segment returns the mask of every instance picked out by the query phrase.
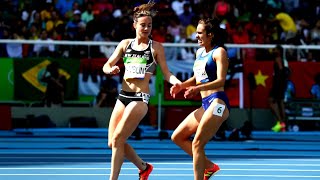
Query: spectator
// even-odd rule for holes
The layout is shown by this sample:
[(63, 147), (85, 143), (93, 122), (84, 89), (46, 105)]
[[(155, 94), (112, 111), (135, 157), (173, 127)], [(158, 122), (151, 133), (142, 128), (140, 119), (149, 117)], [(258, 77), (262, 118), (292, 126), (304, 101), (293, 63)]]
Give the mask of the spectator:
[(51, 14), (54, 9), (54, 5), (51, 3), (47, 3), (46, 2), (45, 7), (40, 13), (40, 16), (42, 21), (46, 21), (50, 19), (51, 19)]
[(244, 28), (244, 24), (246, 23), (241, 22), (243, 23), (238, 23), (236, 27), (236, 29), (232, 35), (232, 41), (236, 44), (249, 44), (250, 40), (250, 37), (247, 30)]
[[(248, 61), (256, 61), (256, 57), (257, 51), (256, 53), (256, 48), (243, 48), (242, 51), (243, 55), (242, 53), (243, 60)], [(252, 34), (250, 35), (249, 36), (249, 43), (252, 44), (256, 44), (256, 35)]]
[(283, 3), (283, 8), (287, 11), (285, 12), (291, 13), (295, 10), (297, 10), (299, 6), (300, 3), (298, 2), (301, 0), (284, 0)]
[(96, 0), (96, 1), (93, 6), (93, 11), (99, 13), (99, 14), (105, 11), (110, 12), (108, 13), (112, 13), (114, 8), (112, 3), (111, 3), (107, 0)]
[(229, 2), (226, 1), (228, 0), (219, 0), (215, 3), (213, 13), (213, 17), (217, 18), (221, 21), (225, 19), (227, 19), (227, 18), (231, 12), (231, 6)]
[(191, 8), (189, 3), (185, 3), (183, 6), (183, 13), (178, 16), (181, 24), (182, 26), (186, 27), (190, 24), (192, 23), (192, 18), (195, 16), (193, 12), (190, 10)]
[(31, 14), (31, 16), (29, 22), (29, 28), (33, 25), (34, 25), (39, 29), (43, 28), (42, 27), (42, 22), (41, 17), (39, 12), (35, 10), (33, 10)]
[(87, 24), (88, 22), (94, 19), (93, 9), (92, 11), (93, 4), (92, 2), (88, 2), (86, 5), (86, 9), (81, 15), (81, 20), (85, 23)]
[(30, 15), (32, 11), (31, 6), (31, 4), (30, 3), (26, 3), (25, 5), (24, 3), (24, 6), (21, 11), (21, 18), (26, 24), (30, 19)]
[(274, 18), (270, 21), (273, 22), (280, 26), (281, 28), (279, 33), (281, 42), (287, 42), (292, 39), (296, 37), (297, 31), (296, 24), (294, 20), (291, 16), (291, 15), (278, 9), (273, 9)]
[(172, 0), (171, 7), (174, 11), (177, 16), (181, 15), (182, 14), (184, 10), (183, 11), (183, 6), (186, 2), (183, 0), (174, 0), (173, 2)]
[(181, 25), (177, 16), (172, 17), (169, 21), (169, 25), (167, 27), (167, 32), (173, 36), (174, 38), (174, 42), (179, 42), (181, 37), (180, 38), (181, 32), (184, 27), (182, 26)]
[(284, 102), (288, 102), (294, 98), (295, 96), (295, 94), (296, 92), (294, 83), (290, 80), (288, 80), (286, 89), (285, 93), (285, 97)]
[(55, 10), (52, 10), (51, 13), (51, 18), (46, 21), (46, 28), (47, 32), (50, 32), (55, 30), (59, 33), (57, 34), (62, 34), (63, 32), (64, 26), (64, 22), (60, 17), (59, 13)]
[(32, 24), (31, 23), (29, 30), (28, 39), (31, 40), (35, 40), (39, 39), (39, 37), (41, 29), (40, 30), (36, 23)]
[[(40, 57), (53, 57), (55, 52), (55, 46), (52, 44), (35, 44), (33, 48), (33, 52), (35, 56)], [(37, 40), (38, 42), (45, 41), (49, 42), (53, 40), (52, 39), (48, 37), (48, 33), (44, 28), (41, 32), (40, 37), (41, 38)]]
[[(228, 28), (230, 23), (237, 24), (245, 19), (244, 25), (244, 29), (247, 30), (250, 36), (253, 34), (256, 38), (254, 43), (263, 44), (274, 44), (279, 42), (281, 37), (281, 41), (287, 44), (299, 45), (304, 43), (306, 44), (319, 45), (319, 35), (318, 28), (316, 24), (319, 18), (320, 10), (320, 0), (307, 1), (295, 0), (262, 0), (246, 2), (242, 1), (218, 0), (213, 1), (187, 0), (157, 0), (159, 3), (159, 13), (161, 17), (154, 19), (155, 27), (162, 23), (167, 27), (170, 19), (185, 17), (180, 20), (181, 26), (185, 26), (190, 17), (189, 15), (193, 13), (200, 17), (211, 17), (214, 11), (226, 20), (221, 22), (220, 26), (226, 26), (229, 36), (234, 36)], [(111, 26), (112, 41), (119, 41), (126, 37), (130, 37), (128, 29), (120, 28), (124, 26), (132, 27), (132, 11), (129, 7), (149, 1), (143, 0), (133, 2), (125, 0), (119, 0), (115, 1), (109, 0), (31, 0), (33, 1), (6, 0), (1, 4), (0, 11), (1, 20), (11, 29), (10, 36), (12, 32), (18, 32), (24, 26), (20, 23), (27, 24), (26, 33), (20, 35), (27, 39), (37, 39), (40, 33), (41, 29), (46, 29), (49, 34), (55, 34), (54, 40), (75, 40), (74, 36), (69, 36), (65, 35), (65, 25), (74, 18), (74, 12), (84, 10), (80, 17), (86, 25), (80, 24), (80, 29), (81, 33), (86, 32), (88, 40), (92, 40), (94, 35), (104, 26)], [(298, 56), (309, 61), (318, 61), (317, 57), (318, 53), (312, 50), (303, 50), (297, 54), (287, 49), (288, 55), (287, 61), (293, 60), (296, 61), (296, 57)], [(264, 56), (264, 49), (257, 49), (257, 59), (262, 60), (270, 59)], [(194, 40), (194, 36), (189, 34), (194, 34), (194, 27), (190, 25), (187, 31), (187, 37)], [(274, 26), (264, 21), (274, 16)], [(29, 57), (32, 53), (33, 44), (28, 44), (30, 50), (26, 53)], [(73, 30), (68, 26), (69, 35), (79, 27), (75, 25)], [(4, 43), (1, 50), (3, 55), (6, 55), (6, 46)], [(165, 33), (162, 36), (158, 36), (161, 43), (165, 38)], [(54, 14), (57, 14), (58, 21), (54, 20)], [(284, 24), (291, 18), (289, 26)], [(267, 35), (271, 41), (265, 42)], [(188, 15), (184, 16), (184, 12), (184, 7)], [(180, 39), (176, 39), (175, 43), (181, 42)], [(260, 22), (256, 23), (257, 15)], [(66, 53), (65, 57), (71, 57), (71, 56)], [(34, 31), (34, 26), (37, 30), (36, 34)], [(220, 5), (215, 9), (214, 5)], [(114, 23), (114, 19), (120, 23)], [(287, 41), (293, 38), (294, 41)], [(95, 21), (91, 19), (95, 16)], [(60, 24), (57, 30), (57, 24)], [(80, 33), (81, 38), (76, 39), (83, 39)], [(57, 48), (61, 46), (54, 46)], [(66, 46), (65, 49), (70, 48)]]
[[(112, 54), (115, 49), (115, 46), (105, 45), (99, 45), (101, 46), (96, 46), (92, 47), (93, 52), (92, 57), (104, 57), (109, 58)], [(104, 42), (111, 41), (111, 30), (110, 26), (103, 26), (101, 32), (96, 33), (94, 37), (93, 36), (93, 41), (99, 41)]]
[(158, 28), (155, 28), (155, 26), (152, 32), (152, 36), (153, 40), (163, 43), (166, 42), (166, 38), (167, 30), (165, 25), (164, 24), (160, 24)]
[[(123, 17), (119, 19), (119, 24), (114, 27), (112, 35), (114, 41), (120, 41), (121, 38), (126, 37), (130, 37), (134, 36), (134, 33), (131, 32), (135, 32), (131, 30), (134, 29), (132, 25), (132, 19), (129, 17), (123, 16)], [(127, 27), (128, 28), (123, 28), (123, 27)], [(113, 20), (112, 22), (114, 22)]]
[[(23, 48), (21, 43), (9, 43), (7, 44), (6, 45), (6, 49), (8, 57), (15, 58), (22, 58), (23, 56)], [(22, 39), (18, 34), (17, 32), (13, 32), (12, 39), (19, 40), (17, 39)]]
[[(78, 45), (76, 44), (72, 46), (72, 47), (69, 51), (71, 57), (78, 58), (87, 58), (89, 55), (90, 50), (87, 46), (83, 45)], [(89, 38), (86, 32), (86, 24), (82, 22), (81, 21), (78, 25), (78, 30), (76, 36), (74, 38), (75, 41), (89, 41)]]
[(255, 36), (256, 38), (256, 40), (255, 40), (257, 44), (264, 44), (264, 39), (265, 35), (269, 33), (266, 26), (266, 22), (262, 14), (259, 14), (252, 16), (251, 21), (250, 21), (244, 25), (244, 27), (247, 31), (250, 34)]
[(320, 100), (320, 73), (318, 73), (315, 75), (314, 82), (314, 83), (311, 88), (310, 92), (312, 96), (312, 98), (319, 100)]
[(102, 28), (106, 26), (107, 25), (101, 25), (102, 23), (101, 16), (98, 14), (94, 14), (94, 15), (93, 19), (86, 24), (86, 32), (89, 38), (92, 39), (93, 39), (94, 35), (99, 32), (100, 32)]
[(63, 75), (59, 73), (59, 65), (56, 61), (53, 62), (47, 66), (46, 70), (41, 79), (41, 81), (47, 83), (47, 86), (43, 100), (46, 107), (61, 107), (64, 101), (64, 95), (66, 87), (66, 77)]
[(283, 8), (283, 4), (282, 0), (267, 0), (266, 2), (267, 6), (269, 6), (273, 9), (282, 9)]
[(55, 5), (56, 9), (60, 12), (61, 16), (66, 17), (67, 17), (67, 12), (72, 10), (73, 6), (73, 3), (76, 1), (74, 0), (57, 0)]
[(320, 19), (318, 20), (317, 20), (314, 27), (310, 30), (311, 40), (314, 41), (320, 40)]
[(192, 42), (196, 42), (197, 41), (196, 36), (196, 28), (198, 21), (199, 18), (197, 16), (193, 16), (191, 20), (191, 23), (187, 26), (186, 27), (186, 35), (189, 40), (190, 38)]
[(73, 1), (72, 8), (65, 14), (65, 18), (69, 20), (73, 20), (71, 19), (74, 18), (74, 12), (76, 11), (80, 11), (80, 20), (81, 18), (81, 10), (79, 2), (75, 1), (74, 3)]
[(73, 17), (72, 20), (71, 20), (67, 23), (65, 29), (66, 27), (66, 31), (67, 33), (69, 39), (70, 37), (70, 40), (75, 40), (75, 36), (76, 38), (79, 31), (79, 28), (83, 23), (81, 19), (81, 11), (77, 10), (76, 9), (73, 13)]

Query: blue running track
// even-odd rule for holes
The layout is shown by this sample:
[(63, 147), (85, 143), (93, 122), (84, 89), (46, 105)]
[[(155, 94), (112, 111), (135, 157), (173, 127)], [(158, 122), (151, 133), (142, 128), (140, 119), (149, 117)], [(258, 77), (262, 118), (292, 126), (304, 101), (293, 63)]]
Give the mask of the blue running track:
[[(108, 180), (110, 171), (110, 166), (111, 150), (107, 148), (107, 142), (106, 131), (102, 130), (54, 130), (39, 129), (37, 130), (18, 130), (7, 132), (0, 132), (0, 179), (9, 180)], [(283, 133), (261, 132), (253, 132), (253, 140), (241, 141), (210, 141), (206, 148), (206, 152), (209, 158), (218, 164), (222, 169), (211, 179), (222, 180), (289, 180), (320, 179), (320, 132), (299, 132), (295, 133), (287, 132)], [(153, 164), (154, 168), (149, 180), (193, 180), (192, 159), (168, 139), (164, 140), (160, 140), (156, 138), (147, 138), (147, 134), (152, 132), (144, 131), (143, 140), (129, 140), (129, 143), (135, 148), (137, 152), (144, 160)], [(136, 167), (131, 163), (126, 161), (123, 166), (119, 180), (125, 180), (138, 179), (138, 172)]]

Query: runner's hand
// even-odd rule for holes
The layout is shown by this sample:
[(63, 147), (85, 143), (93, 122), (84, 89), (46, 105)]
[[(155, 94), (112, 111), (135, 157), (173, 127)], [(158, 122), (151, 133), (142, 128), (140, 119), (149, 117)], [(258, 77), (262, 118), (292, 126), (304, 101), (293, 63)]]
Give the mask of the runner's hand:
[(170, 89), (170, 93), (173, 98), (175, 98), (176, 94), (178, 94), (182, 89), (181, 84), (177, 83), (178, 84), (174, 84)]
[(108, 74), (118, 74), (120, 72), (120, 68), (117, 66), (112, 66)]
[(198, 88), (195, 86), (189, 86), (191, 87), (187, 87), (185, 92), (184, 95), (185, 98), (191, 98), (198, 94), (199, 92)]

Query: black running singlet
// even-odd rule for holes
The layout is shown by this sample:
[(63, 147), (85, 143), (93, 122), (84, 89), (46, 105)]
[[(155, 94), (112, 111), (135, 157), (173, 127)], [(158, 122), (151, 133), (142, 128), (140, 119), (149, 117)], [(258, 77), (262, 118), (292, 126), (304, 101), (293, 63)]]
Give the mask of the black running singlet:
[(146, 49), (138, 51), (138, 50), (133, 49), (133, 46), (134, 40), (132, 40), (127, 47), (123, 58), (125, 69), (124, 78), (127, 79), (134, 78), (138, 78), (142, 79), (145, 77), (145, 73), (148, 73), (153, 74), (155, 70), (157, 65), (151, 50), (152, 44), (152, 40), (149, 40), (148, 46)]

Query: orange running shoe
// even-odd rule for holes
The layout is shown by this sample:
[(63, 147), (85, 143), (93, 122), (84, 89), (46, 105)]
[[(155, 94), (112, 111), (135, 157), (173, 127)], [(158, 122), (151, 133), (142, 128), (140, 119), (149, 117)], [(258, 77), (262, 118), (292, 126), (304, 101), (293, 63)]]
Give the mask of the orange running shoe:
[(142, 171), (141, 169), (139, 172), (139, 180), (148, 180), (148, 178), (153, 169), (153, 166), (150, 164), (146, 163), (146, 169)]
[(213, 166), (211, 168), (205, 169), (204, 176), (204, 180), (208, 180), (215, 174), (220, 170), (220, 168), (217, 164), (213, 164)]

